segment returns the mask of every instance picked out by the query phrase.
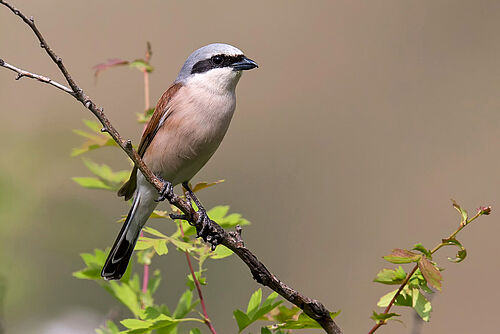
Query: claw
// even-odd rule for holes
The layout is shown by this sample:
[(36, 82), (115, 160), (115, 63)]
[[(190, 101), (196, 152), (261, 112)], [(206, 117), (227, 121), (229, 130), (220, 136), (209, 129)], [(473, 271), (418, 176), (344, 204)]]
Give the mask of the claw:
[(163, 183), (163, 187), (161, 191), (160, 192), (160, 196), (154, 201), (158, 202), (163, 201), (166, 199), (169, 201), (173, 198), (174, 194), (173, 189), (173, 184), (157, 176), (157, 178), (161, 180)]
[(181, 220), (186, 220), (188, 219), (187, 215), (183, 214), (169, 214), (169, 217), (174, 220), (180, 219)]

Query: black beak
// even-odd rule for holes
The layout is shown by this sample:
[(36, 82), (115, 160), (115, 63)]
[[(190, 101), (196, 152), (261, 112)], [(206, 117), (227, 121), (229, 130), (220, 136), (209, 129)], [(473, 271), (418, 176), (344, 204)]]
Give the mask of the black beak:
[(257, 63), (254, 61), (244, 56), (242, 60), (232, 64), (233, 69), (236, 71), (249, 70), (258, 67)]

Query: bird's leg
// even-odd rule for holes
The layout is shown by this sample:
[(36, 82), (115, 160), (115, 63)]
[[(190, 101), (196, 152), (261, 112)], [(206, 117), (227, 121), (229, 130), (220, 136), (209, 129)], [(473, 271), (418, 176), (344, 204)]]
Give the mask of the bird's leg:
[(198, 218), (194, 225), (195, 225), (197, 232), (197, 237), (202, 237), (204, 241), (210, 243), (213, 251), (219, 242), (220, 236), (213, 226), (213, 222), (211, 220), (208, 216), (205, 209), (189, 186), (188, 182), (183, 182), (182, 184), (185, 190), (188, 197), (193, 200), (198, 208)]
[(173, 186), (171, 182), (165, 180), (160, 176), (156, 175), (156, 176), (159, 180), (163, 182), (163, 187), (161, 191), (160, 192), (159, 191), (160, 195), (155, 201), (158, 202), (163, 201), (166, 199), (169, 201), (173, 198), (174, 194), (173, 190)]

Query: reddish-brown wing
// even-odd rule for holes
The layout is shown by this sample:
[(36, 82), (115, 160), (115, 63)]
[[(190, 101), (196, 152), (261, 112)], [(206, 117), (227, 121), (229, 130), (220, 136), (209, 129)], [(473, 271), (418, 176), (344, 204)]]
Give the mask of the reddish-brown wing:
[[(157, 104), (153, 114), (143, 133), (138, 149), (138, 154), (143, 157), (147, 149), (154, 138), (158, 130), (168, 117), (170, 112), (172, 112), (168, 107), (169, 102), (182, 86), (179, 82), (173, 85), (162, 95)], [(134, 166), (129, 179), (118, 191), (118, 196), (124, 196), (125, 200), (129, 200), (133, 195), (136, 189), (137, 173), (137, 167)], [(162, 124), (159, 122), (163, 120)]]

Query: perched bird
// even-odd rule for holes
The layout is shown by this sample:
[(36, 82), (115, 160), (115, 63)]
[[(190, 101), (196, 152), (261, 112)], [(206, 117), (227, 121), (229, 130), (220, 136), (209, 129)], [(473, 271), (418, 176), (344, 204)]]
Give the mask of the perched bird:
[[(143, 133), (138, 152), (149, 169), (158, 177), (166, 181), (161, 200), (173, 195), (173, 186), (182, 183), (187, 192), (193, 195), (188, 183), (193, 177), (207, 162), (219, 146), (228, 128), (234, 112), (236, 103), (235, 89), (243, 70), (249, 70), (258, 67), (254, 61), (246, 57), (241, 50), (227, 44), (215, 43), (203, 47), (193, 52), (187, 59), (174, 82), (159, 100), (151, 119)], [(117, 192), (127, 200), (133, 197), (133, 204), (103, 267), (101, 276), (107, 280), (120, 279), (126, 270), (141, 230), (158, 203), (158, 191), (144, 177), (135, 166), (128, 182)], [(206, 217), (206, 212), (200, 207), (200, 213)]]

